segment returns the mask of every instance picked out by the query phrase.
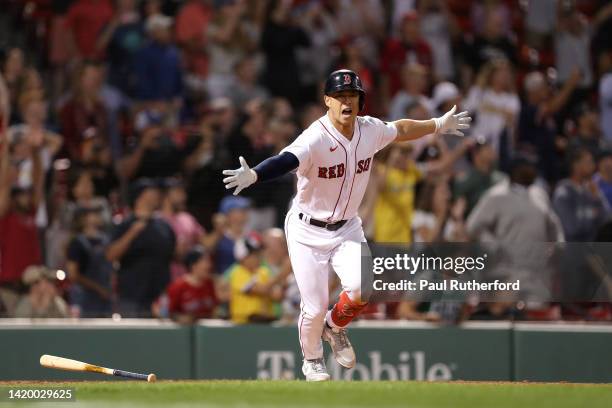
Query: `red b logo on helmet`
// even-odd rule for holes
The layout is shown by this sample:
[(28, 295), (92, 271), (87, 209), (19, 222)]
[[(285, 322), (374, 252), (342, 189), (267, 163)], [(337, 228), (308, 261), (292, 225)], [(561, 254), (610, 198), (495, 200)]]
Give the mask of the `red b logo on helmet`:
[(343, 85), (346, 85), (351, 83), (351, 76), (348, 74), (344, 74), (343, 79)]

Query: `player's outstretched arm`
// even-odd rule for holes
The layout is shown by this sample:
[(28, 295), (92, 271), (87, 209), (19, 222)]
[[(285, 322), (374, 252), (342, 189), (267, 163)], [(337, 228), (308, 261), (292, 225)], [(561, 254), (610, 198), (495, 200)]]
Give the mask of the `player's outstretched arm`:
[(455, 114), (456, 106), (452, 106), (454, 107), (441, 117), (428, 120), (420, 121), (407, 119), (403, 119), (393, 122), (397, 129), (397, 133), (396, 142), (400, 142), (418, 139), (429, 134), (436, 133), (442, 134), (447, 133), (454, 134), (458, 136), (464, 136), (462, 130), (468, 129), (472, 120), (467, 111)]
[(222, 174), (230, 176), (223, 179), (226, 189), (230, 189), (235, 188), (233, 195), (238, 195), (242, 190), (259, 181), (261, 182), (271, 180), (284, 175), (299, 167), (299, 161), (294, 154), (288, 152), (284, 152), (280, 154), (269, 158), (258, 164), (255, 168), (251, 169), (244, 158), (241, 155), (239, 159), (241, 167), (234, 170), (224, 170)]

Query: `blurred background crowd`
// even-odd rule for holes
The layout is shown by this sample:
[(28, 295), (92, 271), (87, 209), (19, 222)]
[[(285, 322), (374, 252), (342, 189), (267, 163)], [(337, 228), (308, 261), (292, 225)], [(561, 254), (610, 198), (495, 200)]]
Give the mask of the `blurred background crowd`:
[[(474, 116), (473, 128), (465, 138), (429, 136), (411, 144), (393, 145), (376, 156), (361, 215), (368, 238), (373, 242), (460, 242), (490, 240), (505, 243), (610, 241), (612, 193), (612, 9), (612, 1), (600, 0), (3, 0), (0, 13), (0, 315), (7, 317), (169, 317), (184, 322), (213, 317), (239, 322), (294, 321), (299, 311), (299, 294), (292, 278), (282, 226), (296, 184), (293, 175), (249, 188), (238, 197), (229, 196), (222, 185), (221, 169), (237, 167), (240, 154), (253, 165), (281, 150), (323, 113), (322, 84), (330, 71), (344, 66), (359, 73), (367, 92), (365, 114), (388, 120), (438, 117), (455, 104)], [(365, 318), (457, 321), (465, 319), (611, 320), (609, 304), (541, 304), (534, 308), (512, 303), (470, 304), (447, 320), (436, 304), (407, 302), (372, 305)]]

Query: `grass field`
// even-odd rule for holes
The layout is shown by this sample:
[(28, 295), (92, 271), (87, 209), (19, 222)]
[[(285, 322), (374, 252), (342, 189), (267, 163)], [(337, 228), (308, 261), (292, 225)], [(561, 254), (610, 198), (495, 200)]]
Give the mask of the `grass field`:
[[(141, 407), (154, 405), (168, 407), (235, 407), (239, 408), (262, 407), (323, 407), (327, 408), (346, 407), (354, 408), (367, 407), (438, 408), (444, 407), (461, 408), (486, 408), (525, 407), (546, 408), (587, 407), (591, 408), (612, 407), (612, 385), (575, 384), (498, 383), (460, 382), (441, 383), (421, 382), (345, 382), (309, 383), (302, 381), (163, 381), (152, 384), (122, 381), (118, 382), (100, 382), (36, 383), (28, 382), (0, 383), (0, 408), (12, 406), (19, 407), (31, 406), (72, 407)], [(6, 403), (8, 388), (56, 388), (65, 387), (74, 389), (77, 402), (49, 403)]]

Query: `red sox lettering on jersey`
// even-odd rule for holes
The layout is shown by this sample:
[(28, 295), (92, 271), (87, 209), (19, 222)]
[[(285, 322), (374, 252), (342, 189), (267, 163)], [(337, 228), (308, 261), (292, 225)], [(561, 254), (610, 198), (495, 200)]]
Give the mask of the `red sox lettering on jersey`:
[(368, 184), (373, 155), (395, 139), (397, 131), (395, 126), (369, 116), (357, 117), (353, 136), (350, 141), (340, 133), (332, 124), (326, 114), (310, 126), (290, 145), (283, 150), (293, 154), (299, 159), (298, 176), (298, 191), (293, 203), (298, 209), (314, 218), (334, 222), (355, 217)]
[[(344, 163), (340, 163), (336, 165), (329, 167), (319, 167), (318, 176), (320, 178), (339, 178), (344, 176), (345, 168)], [(357, 167), (356, 174), (360, 174), (369, 170), (371, 160), (371, 156), (370, 158), (359, 160), (357, 163)]]

